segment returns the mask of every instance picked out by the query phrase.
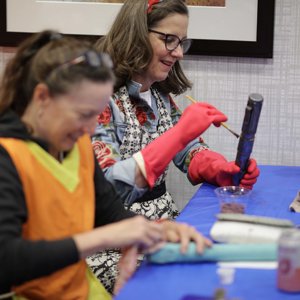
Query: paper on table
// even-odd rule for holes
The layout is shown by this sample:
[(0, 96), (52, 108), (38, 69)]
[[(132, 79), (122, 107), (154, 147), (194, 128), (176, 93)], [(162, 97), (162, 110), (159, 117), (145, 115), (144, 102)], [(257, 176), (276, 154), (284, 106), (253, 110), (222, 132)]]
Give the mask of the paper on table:
[(276, 243), (278, 240), (282, 232), (285, 228), (275, 226), (271, 226), (255, 224), (241, 222), (221, 221), (215, 222), (210, 231), (210, 235), (213, 240), (218, 242), (227, 243), (235, 243), (239, 244), (248, 243)]
[(254, 269), (277, 269), (278, 265), (279, 264), (275, 261), (265, 261), (255, 262), (241, 261), (239, 262), (221, 262), (217, 263), (218, 267), (227, 268), (235, 268)]
[(256, 215), (241, 214), (227, 213), (220, 213), (215, 216), (217, 217), (218, 221), (227, 221), (236, 222), (249, 223), (253, 224), (271, 226), (273, 227), (288, 228), (294, 227), (294, 223), (288, 219), (276, 218), (272, 217), (268, 217)]

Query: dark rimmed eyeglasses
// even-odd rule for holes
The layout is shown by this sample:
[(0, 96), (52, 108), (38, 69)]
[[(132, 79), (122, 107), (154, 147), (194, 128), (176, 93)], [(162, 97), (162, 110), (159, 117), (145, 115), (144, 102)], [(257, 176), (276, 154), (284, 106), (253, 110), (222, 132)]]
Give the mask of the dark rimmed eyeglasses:
[(164, 37), (163, 40), (164, 40), (166, 49), (171, 52), (172, 51), (174, 50), (180, 45), (184, 54), (188, 51), (191, 45), (192, 41), (191, 39), (185, 39), (187, 38), (181, 39), (176, 35), (172, 34), (168, 34), (158, 31), (152, 29), (148, 29), (149, 32), (155, 33), (160, 35)]
[(95, 68), (103, 66), (107, 68), (112, 69), (113, 68), (113, 64), (111, 59), (109, 55), (105, 53), (98, 53), (94, 51), (90, 50), (89, 50), (69, 61), (63, 63), (59, 65), (52, 70), (50, 72), (47, 77), (48, 78), (52, 73), (69, 67), (75, 65), (79, 64), (84, 63), (88, 64), (90, 67), (94, 67)]

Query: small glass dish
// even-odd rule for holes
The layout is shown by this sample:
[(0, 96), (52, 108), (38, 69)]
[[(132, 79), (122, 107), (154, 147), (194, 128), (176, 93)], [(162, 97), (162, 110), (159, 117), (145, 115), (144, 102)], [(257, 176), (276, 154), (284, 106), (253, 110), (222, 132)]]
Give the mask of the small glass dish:
[(223, 213), (236, 213), (243, 214), (246, 212), (246, 208), (248, 203), (249, 197), (252, 191), (248, 189), (243, 187), (237, 186), (224, 186), (222, 187), (216, 188), (214, 191), (217, 196), (219, 200), (220, 208), (220, 212)]

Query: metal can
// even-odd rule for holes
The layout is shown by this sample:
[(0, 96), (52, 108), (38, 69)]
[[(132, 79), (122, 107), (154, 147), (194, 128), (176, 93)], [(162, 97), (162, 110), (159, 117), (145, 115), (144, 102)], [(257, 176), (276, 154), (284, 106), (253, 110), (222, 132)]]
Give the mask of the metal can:
[(278, 259), (277, 282), (277, 286), (280, 290), (288, 292), (300, 292), (300, 229), (285, 229), (279, 238), (278, 247)]

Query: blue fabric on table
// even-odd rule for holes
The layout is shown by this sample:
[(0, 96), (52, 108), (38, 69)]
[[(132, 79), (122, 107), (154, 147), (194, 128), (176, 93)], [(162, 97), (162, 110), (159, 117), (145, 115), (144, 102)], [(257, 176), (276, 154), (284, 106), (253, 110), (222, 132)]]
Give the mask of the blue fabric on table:
[[(202, 299), (199, 297), (212, 297), (216, 288), (220, 287), (220, 280), (216, 273), (217, 267), (216, 262), (190, 263), (155, 264), (144, 262), (130, 281), (123, 288), (115, 300), (167, 300)], [(300, 224), (300, 214), (289, 212), (289, 206), (300, 187), (300, 167), (272, 166), (259, 166), (261, 173), (251, 195), (247, 209), (247, 214), (266, 216), (291, 220), (296, 225)], [(271, 269), (242, 269), (236, 268), (234, 283), (226, 287), (228, 298), (238, 298), (242, 300), (300, 300), (300, 294), (286, 293), (279, 291), (276, 286), (276, 278), (277, 270)], [(180, 222), (185, 222), (196, 227), (200, 231), (208, 237), (211, 228), (216, 220), (216, 216), (219, 212), (218, 200), (214, 192), (215, 185), (203, 184), (189, 202), (177, 219)]]
[[(300, 187), (300, 167), (270, 166), (260, 166), (261, 173), (251, 193), (246, 213), (251, 215), (255, 215), (278, 218), (291, 220), (296, 225), (300, 225), (300, 214), (289, 211), (289, 205), (294, 198)], [(208, 184), (203, 184), (194, 195), (176, 220), (180, 222), (185, 222), (194, 226), (204, 235), (209, 236), (210, 229), (216, 220), (216, 215), (220, 212), (218, 200), (214, 192), (216, 186)]]

